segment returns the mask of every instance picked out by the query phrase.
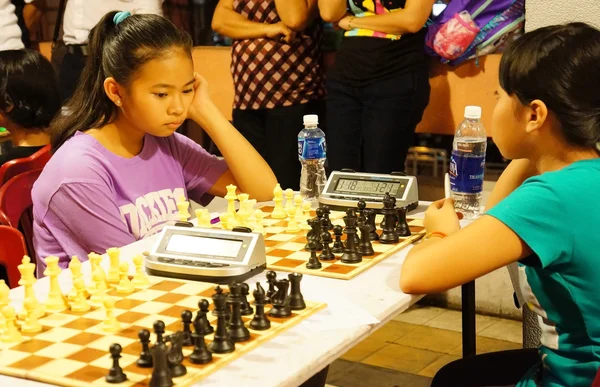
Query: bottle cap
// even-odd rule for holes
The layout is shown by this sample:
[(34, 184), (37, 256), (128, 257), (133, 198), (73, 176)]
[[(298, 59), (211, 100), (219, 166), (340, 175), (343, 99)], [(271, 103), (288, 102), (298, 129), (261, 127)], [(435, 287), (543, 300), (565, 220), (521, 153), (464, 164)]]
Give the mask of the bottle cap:
[(310, 115), (304, 115), (303, 118), (303, 123), (305, 126), (308, 125), (318, 125), (319, 121), (318, 120), (318, 115), (312, 114)]
[(464, 117), (467, 118), (477, 119), (481, 118), (482, 110), (482, 108), (478, 106), (466, 106), (465, 109), (464, 113)]

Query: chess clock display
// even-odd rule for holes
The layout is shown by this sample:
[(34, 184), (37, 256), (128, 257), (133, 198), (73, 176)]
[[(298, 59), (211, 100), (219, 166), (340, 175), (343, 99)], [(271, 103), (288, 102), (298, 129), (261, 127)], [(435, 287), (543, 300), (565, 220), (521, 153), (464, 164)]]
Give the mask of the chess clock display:
[(407, 207), (410, 211), (418, 206), (418, 187), (416, 177), (402, 174), (388, 174), (358, 173), (350, 170), (332, 171), (319, 199), (319, 204), (328, 206), (334, 210), (343, 210), (356, 207), (359, 200), (364, 200), (369, 208), (375, 209), (379, 213), (383, 208), (383, 199), (386, 193), (395, 198), (398, 207)]
[(242, 281), (263, 271), (266, 267), (266, 259), (263, 235), (259, 233), (255, 233), (205, 228), (196, 228), (169, 226), (164, 228), (152, 250), (146, 260), (146, 266), (150, 274), (178, 278), (218, 283), (227, 283), (233, 280)]

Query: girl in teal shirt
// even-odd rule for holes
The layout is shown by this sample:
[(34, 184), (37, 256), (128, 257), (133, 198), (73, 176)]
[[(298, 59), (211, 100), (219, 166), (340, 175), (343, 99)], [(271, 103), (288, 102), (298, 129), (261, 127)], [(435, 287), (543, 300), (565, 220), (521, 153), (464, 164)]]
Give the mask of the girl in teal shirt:
[[(470, 281), (518, 260), (525, 271), (528, 282), (522, 286), (529, 307), (540, 316), (542, 334), (540, 350), (521, 350), (481, 355), (451, 363), (438, 372), (431, 386), (549, 386), (589, 387), (600, 367), (600, 206), (597, 199), (600, 188), (600, 31), (581, 22), (564, 25), (546, 27), (528, 33), (517, 40), (505, 51), (500, 66), (500, 87), (492, 121), (492, 136), (504, 157), (516, 161), (503, 181), (504, 186), (515, 184), (516, 189), (477, 220), (461, 231), (451, 198), (432, 203), (425, 216), (425, 224), (429, 237), (410, 251), (402, 268), (400, 286), (404, 292), (421, 294), (441, 292)], [(523, 181), (520, 177), (532, 176)]]

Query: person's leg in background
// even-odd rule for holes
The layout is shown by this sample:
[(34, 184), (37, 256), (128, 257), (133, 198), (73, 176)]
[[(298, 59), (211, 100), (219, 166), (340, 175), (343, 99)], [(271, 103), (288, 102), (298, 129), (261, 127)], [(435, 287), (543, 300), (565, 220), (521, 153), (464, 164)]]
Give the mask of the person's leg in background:
[(329, 172), (349, 168), (357, 171), (361, 171), (361, 119), (363, 112), (363, 104), (359, 97), (357, 89), (353, 88), (331, 79), (327, 80), (327, 121), (326, 125), (327, 157), (328, 168)]
[(363, 156), (363, 171), (374, 173), (404, 172), (404, 165), (408, 150), (412, 145), (415, 130), (429, 101), (430, 88), (427, 70), (415, 72), (403, 74), (395, 78), (380, 81), (361, 89), (361, 98), (364, 103), (362, 120)]
[(266, 157), (266, 109), (259, 109), (255, 110), (249, 109), (244, 110), (238, 109), (233, 109), (232, 114), (232, 125), (240, 132), (265, 160), (268, 164), (269, 162)]
[(533, 367), (540, 363), (540, 359), (537, 348), (532, 348), (488, 353), (457, 360), (445, 366), (437, 372), (432, 381), (431, 387), (501, 387), (514, 386), (529, 372), (531, 372)]
[(73, 94), (78, 84), (80, 76), (84, 69), (87, 57), (79, 53), (74, 53), (66, 51), (59, 68), (58, 79), (58, 85), (59, 93), (63, 102), (66, 102)]

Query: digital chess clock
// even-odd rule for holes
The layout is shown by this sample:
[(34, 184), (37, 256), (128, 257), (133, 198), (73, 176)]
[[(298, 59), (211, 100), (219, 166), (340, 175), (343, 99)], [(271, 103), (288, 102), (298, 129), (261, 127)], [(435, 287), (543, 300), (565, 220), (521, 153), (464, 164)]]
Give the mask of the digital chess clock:
[(396, 207), (408, 207), (409, 211), (415, 209), (418, 205), (418, 187), (416, 177), (406, 175), (402, 173), (383, 174), (365, 173), (360, 173), (349, 170), (332, 171), (318, 200), (321, 205), (327, 205), (333, 210), (344, 210), (348, 208), (356, 208), (359, 200), (364, 200), (368, 208), (372, 208), (378, 211), (383, 208), (383, 198), (386, 192), (396, 198)]
[(157, 242), (150, 253), (146, 258), (146, 269), (152, 275), (226, 284), (235, 281), (241, 282), (263, 271), (266, 267), (266, 256), (263, 235), (258, 233), (239, 231), (230, 231), (217, 229), (168, 226), (161, 231)]

